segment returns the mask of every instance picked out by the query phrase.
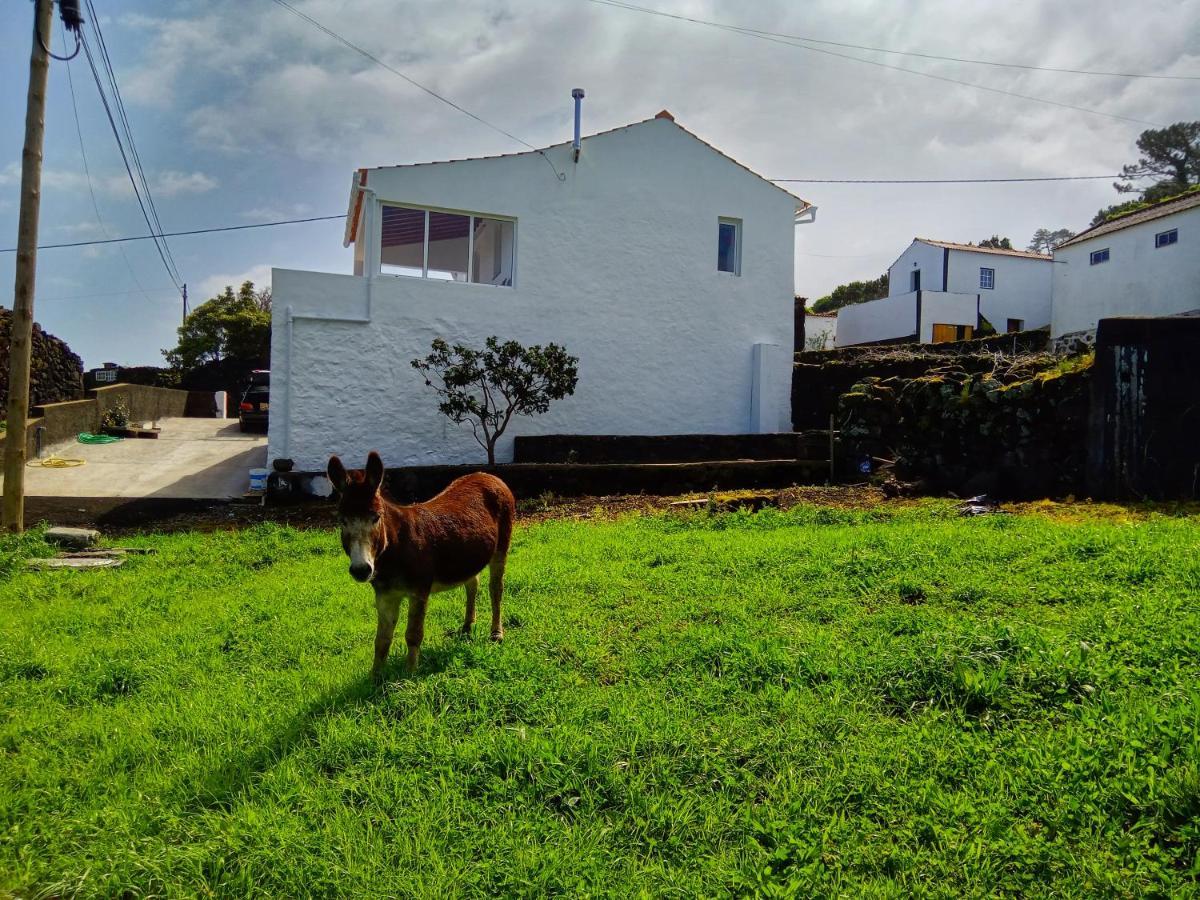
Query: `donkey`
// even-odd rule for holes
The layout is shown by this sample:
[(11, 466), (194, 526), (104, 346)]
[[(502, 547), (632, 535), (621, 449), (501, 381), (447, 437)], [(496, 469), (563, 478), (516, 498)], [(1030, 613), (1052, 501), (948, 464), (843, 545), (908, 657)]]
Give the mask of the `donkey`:
[(490, 567), (491, 640), (503, 639), (501, 612), (504, 574), (515, 514), (515, 499), (505, 483), (491, 474), (475, 473), (458, 478), (431, 500), (410, 505), (395, 504), (381, 492), (385, 469), (381, 457), (372, 450), (363, 471), (347, 471), (337, 455), (330, 457), (326, 473), (339, 495), (338, 511), (342, 546), (350, 560), (349, 573), (358, 582), (373, 584), (378, 617), (372, 676), (380, 680), (389, 652), (402, 598), (408, 600), (406, 637), (408, 673), (418, 668), (429, 594), (464, 585), (466, 592), (466, 613), (461, 633), (469, 637), (475, 618), (475, 604), (481, 570)]

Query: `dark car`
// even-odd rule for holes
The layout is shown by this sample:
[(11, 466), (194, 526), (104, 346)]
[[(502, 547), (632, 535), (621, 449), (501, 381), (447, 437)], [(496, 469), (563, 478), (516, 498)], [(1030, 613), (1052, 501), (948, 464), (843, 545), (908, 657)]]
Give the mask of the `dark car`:
[(243, 393), (239, 406), (239, 420), (241, 432), (265, 432), (268, 426), (269, 406), (269, 370), (255, 370), (251, 373), (250, 380)]

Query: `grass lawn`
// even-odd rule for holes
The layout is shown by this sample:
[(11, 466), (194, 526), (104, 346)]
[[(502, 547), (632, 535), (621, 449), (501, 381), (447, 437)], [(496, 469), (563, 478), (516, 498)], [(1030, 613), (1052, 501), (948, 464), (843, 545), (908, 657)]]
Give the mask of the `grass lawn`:
[(433, 598), (422, 670), (408, 679), (397, 656), (382, 689), (367, 681), (375, 619), (370, 588), (352, 583), (335, 534), (265, 525), (241, 532), (141, 536), (120, 542), (156, 548), (115, 571), (27, 573), (17, 558), (38, 549), (36, 536), (0, 547), (0, 895), (418, 896), (485, 895), (717, 896), (722, 895), (965, 896), (985, 893), (1144, 896), (1196, 892), (1200, 869), (1200, 521), (1166, 516), (1070, 521), (1035, 514), (959, 519), (945, 503), (851, 511), (803, 506), (787, 511), (547, 522), (518, 529), (509, 567), (504, 645), (486, 641), (486, 612), (472, 642), (442, 636), (462, 621), (461, 591)]

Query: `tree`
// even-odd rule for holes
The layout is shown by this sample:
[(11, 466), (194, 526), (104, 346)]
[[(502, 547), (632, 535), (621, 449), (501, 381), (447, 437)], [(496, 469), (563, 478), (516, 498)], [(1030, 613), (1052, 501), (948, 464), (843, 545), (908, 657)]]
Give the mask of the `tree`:
[(830, 312), (849, 305), (866, 302), (887, 296), (889, 287), (888, 276), (886, 272), (877, 279), (866, 281), (856, 281), (836, 287), (830, 294), (815, 301), (811, 308), (815, 312)]
[[(1139, 198), (1110, 206), (1098, 211), (1090, 225), (1095, 226), (1116, 216), (1180, 194), (1200, 184), (1200, 121), (1176, 123), (1161, 129), (1148, 129), (1139, 136), (1136, 145), (1141, 154), (1137, 163), (1123, 166), (1122, 173), (1123, 182), (1116, 182), (1113, 186), (1120, 193), (1140, 192)], [(1140, 187), (1132, 182), (1147, 179), (1155, 179), (1149, 186)]]
[(230, 285), (221, 293), (195, 308), (178, 330), (178, 343), (175, 348), (162, 351), (168, 362), (177, 371), (186, 372), (207, 364), (214, 364), (223, 368), (252, 368), (266, 364), (270, 353), (271, 293), (269, 289), (256, 290), (252, 282), (246, 280), (235, 294)]
[(429, 356), (411, 361), (412, 367), (423, 374), (426, 383), (442, 398), (438, 410), (456, 424), (466, 422), (471, 426), (475, 439), (486, 452), (489, 465), (495, 465), (495, 445), (514, 415), (545, 414), (551, 402), (573, 394), (578, 380), (578, 358), (568, 355), (564, 348), (555, 344), (523, 346), (515, 341), (501, 342), (497, 336), (487, 337), (483, 351), (460, 344), (449, 345), (443, 338), (433, 339)]
[(1014, 249), (1008, 237), (1000, 238), (997, 234), (991, 237), (980, 241), (977, 246), (985, 248), (1010, 250)]
[(1053, 230), (1039, 227), (1032, 237), (1027, 249), (1030, 251), (1048, 255), (1059, 245), (1075, 236), (1075, 232), (1065, 228)]

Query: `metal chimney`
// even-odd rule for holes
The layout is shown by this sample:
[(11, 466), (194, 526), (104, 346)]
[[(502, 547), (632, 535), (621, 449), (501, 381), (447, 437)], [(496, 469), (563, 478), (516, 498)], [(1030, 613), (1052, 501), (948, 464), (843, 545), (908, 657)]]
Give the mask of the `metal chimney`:
[(581, 88), (576, 88), (572, 90), (571, 96), (574, 100), (574, 128), (573, 149), (574, 161), (578, 162), (581, 149), (581, 104), (586, 92)]

